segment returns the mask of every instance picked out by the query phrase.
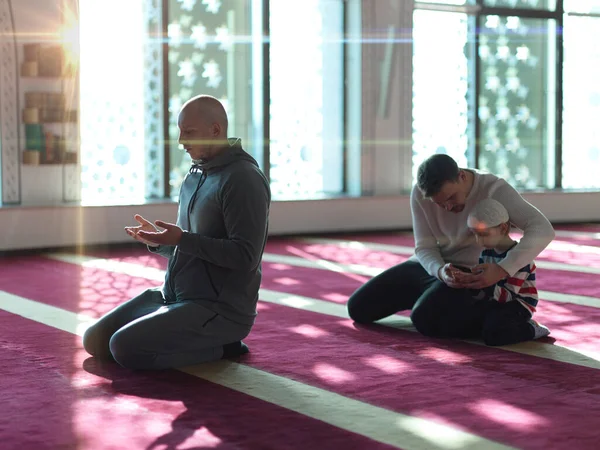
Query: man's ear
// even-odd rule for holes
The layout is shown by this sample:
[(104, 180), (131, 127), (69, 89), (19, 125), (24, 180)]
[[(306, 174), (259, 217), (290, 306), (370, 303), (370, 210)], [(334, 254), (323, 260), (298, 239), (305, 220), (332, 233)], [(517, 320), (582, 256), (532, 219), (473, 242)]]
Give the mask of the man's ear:
[(502, 231), (503, 235), (508, 235), (510, 231), (511, 227), (510, 222), (506, 222), (502, 224), (501, 223)]

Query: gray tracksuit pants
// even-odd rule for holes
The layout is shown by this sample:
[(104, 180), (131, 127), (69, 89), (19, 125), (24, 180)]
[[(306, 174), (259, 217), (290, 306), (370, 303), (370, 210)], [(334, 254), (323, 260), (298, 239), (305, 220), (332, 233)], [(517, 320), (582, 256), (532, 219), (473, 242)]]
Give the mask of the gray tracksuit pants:
[(83, 338), (83, 344), (86, 351), (95, 357), (113, 359), (119, 364), (129, 369), (168, 369), (217, 360), (223, 357), (223, 345), (241, 340), (249, 334), (251, 326), (230, 321), (194, 301), (183, 301), (166, 304), (159, 288), (149, 289), (106, 314), (86, 331)]

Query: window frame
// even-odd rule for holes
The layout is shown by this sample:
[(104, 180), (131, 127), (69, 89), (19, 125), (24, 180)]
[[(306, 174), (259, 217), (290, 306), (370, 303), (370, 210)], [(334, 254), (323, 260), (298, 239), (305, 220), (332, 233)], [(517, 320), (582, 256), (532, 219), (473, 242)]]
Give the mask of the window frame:
[[(262, 139), (263, 145), (260, 157), (263, 171), (269, 182), (271, 181), (270, 170), (270, 33), (270, 0), (257, 0), (260, 4), (262, 32), (263, 39), (261, 60), (262, 66), (262, 126), (263, 134)], [(174, 150), (169, 133), (169, 100), (170, 96), (169, 55), (170, 50), (168, 33), (169, 15), (169, 0), (162, 0), (161, 12), (162, 34), (162, 62), (164, 95), (163, 96), (163, 109), (165, 113), (163, 118), (164, 162), (163, 172), (164, 184), (164, 198), (172, 198), (173, 193), (170, 184), (170, 152)], [(343, 190), (337, 195), (323, 194), (323, 198), (334, 196), (344, 196), (348, 194), (356, 183), (349, 181), (350, 166), (353, 156), (349, 157), (348, 132), (349, 105), (348, 100), (348, 65), (349, 45), (348, 40), (344, 39), (342, 51), (342, 83), (344, 87), (342, 91), (342, 120), (342, 155), (341, 159), (343, 163), (341, 185)], [(340, 0), (342, 8), (342, 35), (346, 38), (349, 34), (349, 13), (348, 0)]]
[[(419, 9), (463, 13), (473, 17), (478, 27), (480, 26), (482, 17), (489, 15), (495, 15), (504, 17), (511, 16), (522, 18), (527, 18), (549, 20), (554, 20), (556, 25), (556, 62), (555, 66), (556, 94), (555, 102), (556, 108), (555, 126), (554, 169), (554, 188), (544, 190), (557, 190), (562, 189), (562, 151), (563, 99), (563, 74), (564, 50), (562, 33), (564, 13), (563, 0), (557, 0), (555, 10), (540, 9), (514, 8), (486, 6), (484, 0), (476, 0), (476, 4), (453, 5), (430, 3), (424, 3), (417, 0), (414, 5), (415, 10)], [(481, 126), (477, 116), (479, 109), (479, 98), (482, 87), (480, 81), (481, 65), (477, 55), (473, 62), (474, 68), (473, 81), (474, 91), (473, 95), (474, 109), (476, 117), (474, 122), (475, 128), (474, 132), (475, 168), (480, 168), (481, 144)], [(480, 34), (476, 32), (474, 54), (479, 55), (480, 39)]]

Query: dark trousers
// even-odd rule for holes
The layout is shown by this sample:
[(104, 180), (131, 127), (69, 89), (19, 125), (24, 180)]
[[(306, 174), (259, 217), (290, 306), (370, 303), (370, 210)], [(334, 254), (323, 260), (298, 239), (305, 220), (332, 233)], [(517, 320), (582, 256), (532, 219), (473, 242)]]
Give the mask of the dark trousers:
[(136, 297), (118, 306), (106, 314), (85, 331), (83, 338), (83, 346), (88, 353), (99, 358), (113, 359), (122, 366), (132, 369), (156, 370), (174, 368), (218, 360), (223, 356), (223, 345), (241, 340), (249, 334), (251, 326), (234, 323), (195, 302), (188, 301), (166, 304), (159, 289), (148, 289)]
[(493, 300), (474, 300), (473, 291), (466, 289), (454, 289), (428, 274), (418, 261), (406, 261), (383, 272), (370, 280), (358, 289), (350, 298), (347, 306), (350, 317), (357, 323), (371, 323), (400, 311), (411, 310), (411, 319), (416, 329), (423, 335), (434, 337), (457, 338), (482, 338), (487, 345), (507, 345), (534, 339), (534, 328), (527, 322), (531, 317), (526, 309), (516, 301), (501, 304)]

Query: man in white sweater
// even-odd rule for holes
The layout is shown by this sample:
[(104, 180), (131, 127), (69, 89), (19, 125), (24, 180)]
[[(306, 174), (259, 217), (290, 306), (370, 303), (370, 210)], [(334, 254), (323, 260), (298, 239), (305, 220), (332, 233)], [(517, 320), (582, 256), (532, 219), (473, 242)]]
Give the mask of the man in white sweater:
[[(350, 317), (357, 323), (370, 323), (404, 310), (412, 309), (411, 318), (417, 330), (426, 335), (434, 336), (438, 335), (439, 314), (446, 308), (439, 307), (464, 294), (463, 289), (482, 289), (516, 273), (519, 269), (528, 264), (553, 240), (555, 233), (548, 219), (502, 178), (473, 169), (460, 168), (452, 158), (446, 155), (436, 154), (424, 161), (419, 168), (416, 185), (411, 192), (411, 208), (415, 241), (415, 254), (407, 261), (388, 269), (370, 280), (358, 289), (350, 298), (347, 305)], [(523, 231), (523, 236), (507, 257), (497, 264), (485, 264), (479, 273), (463, 277), (459, 283), (453, 275), (457, 265), (468, 266), (476, 265), (481, 251), (467, 225), (467, 217), (476, 204), (486, 198), (494, 198), (506, 207), (512, 224)]]

